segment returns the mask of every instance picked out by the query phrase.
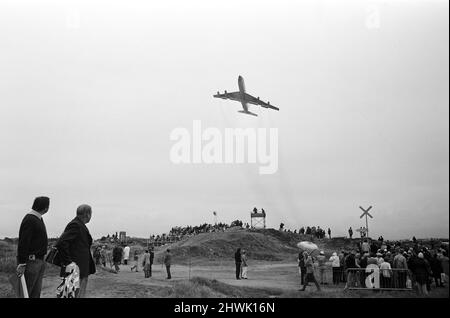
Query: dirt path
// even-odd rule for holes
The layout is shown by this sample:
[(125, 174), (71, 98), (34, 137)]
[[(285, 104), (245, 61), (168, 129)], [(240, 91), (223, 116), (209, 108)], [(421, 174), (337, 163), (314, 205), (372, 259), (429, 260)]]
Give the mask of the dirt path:
[[(130, 270), (130, 265), (122, 265), (118, 274), (112, 273), (103, 269), (99, 269), (96, 274), (90, 276), (88, 286), (87, 294), (91, 297), (142, 297), (163, 296), (168, 293), (175, 283), (187, 280), (191, 277), (200, 277), (217, 280), (230, 285), (273, 289), (289, 291), (296, 291), (299, 287), (299, 278), (296, 264), (257, 264), (249, 267), (248, 280), (236, 280), (234, 275), (234, 263), (221, 265), (191, 266), (191, 268), (187, 265), (173, 265), (171, 269), (172, 275), (172, 280), (166, 279), (166, 269), (160, 265), (154, 265), (152, 268), (152, 277), (145, 279), (142, 269), (137, 272)], [(60, 282), (58, 278), (53, 275), (46, 275), (44, 279), (43, 286), (42, 297), (47, 298), (51, 298), (55, 297), (56, 288)]]

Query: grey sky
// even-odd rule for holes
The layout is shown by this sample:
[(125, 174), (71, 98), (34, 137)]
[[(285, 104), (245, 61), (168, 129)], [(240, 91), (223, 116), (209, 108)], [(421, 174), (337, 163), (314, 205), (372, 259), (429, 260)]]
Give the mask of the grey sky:
[[(358, 228), (363, 225), (358, 207), (374, 205), (370, 227), (372, 234), (392, 238), (449, 236), (449, 186), (448, 1), (190, 1), (167, 1), (41, 1), (39, 5), (23, 1), (1, 1), (0, 11), (0, 236), (17, 236), (20, 222), (36, 195), (51, 196), (51, 210), (45, 218), (49, 235), (58, 236), (81, 203), (91, 204), (94, 212), (89, 228), (95, 237), (122, 230), (136, 236), (167, 232), (171, 226), (213, 222), (212, 211), (217, 211), (220, 221), (230, 222), (238, 218), (249, 223), (249, 212), (255, 206), (268, 212), (268, 226), (277, 228), (280, 222), (293, 229), (305, 225), (331, 227), (335, 235), (345, 235), (348, 227)], [(273, 175), (259, 175), (257, 165), (174, 165), (169, 161), (170, 133), (176, 127), (191, 129), (194, 119), (201, 120), (204, 127), (279, 127), (279, 171)], [(251, 108), (259, 117), (239, 115), (239, 103), (211, 98), (217, 90), (237, 91), (237, 75), (244, 76), (248, 93), (270, 101), (280, 108), (279, 112)], [(379, 13), (379, 28), (367, 28), (367, 22), (374, 10)]]

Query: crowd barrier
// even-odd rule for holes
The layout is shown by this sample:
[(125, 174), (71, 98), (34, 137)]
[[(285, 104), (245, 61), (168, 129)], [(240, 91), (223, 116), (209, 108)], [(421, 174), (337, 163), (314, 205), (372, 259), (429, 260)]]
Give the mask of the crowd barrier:
[(367, 268), (351, 268), (346, 270), (347, 289), (365, 289), (388, 290), (412, 290), (412, 282), (413, 278), (411, 275), (409, 270), (405, 269), (381, 269), (375, 264), (367, 265)]
[(319, 283), (323, 282), (328, 285), (333, 286), (338, 286), (343, 288), (347, 285), (347, 289), (363, 289), (386, 290), (412, 290), (412, 283), (414, 280), (409, 270), (402, 269), (380, 270), (376, 264), (368, 265), (368, 268), (353, 268), (349, 269), (335, 268), (328, 266), (322, 267), (314, 266), (314, 276)]

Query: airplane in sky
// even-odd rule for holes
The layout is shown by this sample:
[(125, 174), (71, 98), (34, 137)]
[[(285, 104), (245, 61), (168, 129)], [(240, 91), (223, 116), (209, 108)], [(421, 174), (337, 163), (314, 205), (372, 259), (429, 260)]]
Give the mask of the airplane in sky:
[(279, 108), (272, 105), (268, 102), (261, 101), (259, 97), (256, 98), (246, 93), (244, 81), (243, 77), (239, 75), (238, 80), (239, 91), (229, 93), (225, 90), (224, 94), (220, 94), (218, 91), (216, 95), (213, 95), (214, 98), (228, 99), (241, 102), (243, 110), (238, 112), (250, 115), (257, 116), (257, 114), (253, 113), (248, 110), (248, 104), (258, 105), (262, 107), (267, 108), (273, 109), (279, 111)]

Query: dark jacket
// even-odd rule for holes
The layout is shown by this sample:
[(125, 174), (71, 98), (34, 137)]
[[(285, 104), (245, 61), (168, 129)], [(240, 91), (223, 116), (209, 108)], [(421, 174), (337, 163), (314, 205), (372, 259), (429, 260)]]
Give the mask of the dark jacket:
[(361, 259), (360, 264), (359, 264), (361, 268), (366, 268), (368, 264), (368, 260), (367, 256), (363, 256)]
[(164, 263), (166, 266), (170, 266), (171, 265), (172, 255), (168, 252), (167, 252), (164, 257)]
[(95, 264), (93, 260), (91, 252), (92, 238), (85, 224), (81, 220), (80, 218), (76, 217), (67, 225), (63, 233), (56, 244), (56, 246), (60, 254), (62, 265), (61, 272), (61, 276), (65, 276), (65, 266), (73, 262), (77, 264), (80, 270), (80, 278), (84, 278), (96, 272)]
[(351, 269), (357, 268), (356, 263), (355, 256), (352, 254), (348, 255), (348, 256), (345, 261), (346, 268), (353, 268)]
[(152, 265), (154, 261), (154, 252), (152, 251), (150, 251), (150, 264)]
[(112, 254), (113, 262), (116, 263), (120, 263), (122, 260), (123, 253), (123, 249), (119, 246), (115, 246), (113, 249)]
[(441, 261), (436, 258), (438, 257), (433, 257), (430, 262), (431, 268), (432, 273), (433, 271), (433, 277), (438, 278), (440, 278), (441, 274), (442, 272), (443, 274), (443, 269)]
[(431, 269), (429, 263), (424, 259), (416, 258), (414, 264), (414, 273), (416, 280), (419, 284), (426, 284), (429, 276), (431, 273)]
[(240, 264), (241, 262), (241, 254), (240, 252), (236, 252), (234, 258), (235, 256), (235, 263)]
[(306, 268), (305, 261), (304, 257), (302, 252), (300, 252), (298, 257), (299, 261), (299, 265), (298, 265), (301, 269), (305, 269)]
[(43, 221), (37, 217), (31, 214), (27, 214), (23, 219), (20, 226), (19, 235), (18, 247), (17, 252), (17, 260), (19, 264), (25, 263), (29, 260), (29, 256), (34, 254), (36, 258), (43, 259), (47, 252), (47, 247), (48, 241), (46, 229), (45, 225)]

